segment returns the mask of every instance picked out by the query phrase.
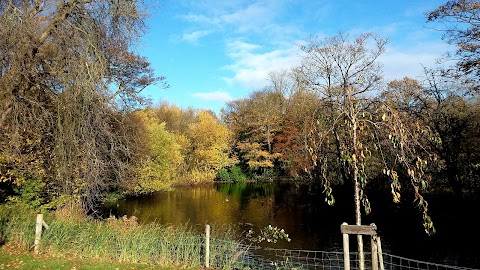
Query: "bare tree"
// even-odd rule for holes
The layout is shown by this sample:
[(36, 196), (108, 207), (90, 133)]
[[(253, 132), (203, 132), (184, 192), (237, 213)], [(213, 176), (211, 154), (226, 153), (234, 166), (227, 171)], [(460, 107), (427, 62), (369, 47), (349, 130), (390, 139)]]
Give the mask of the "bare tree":
[[(381, 67), (377, 60), (385, 50), (386, 40), (369, 33), (350, 39), (349, 35), (341, 33), (331, 38), (319, 39), (314, 37), (302, 48), (306, 56), (300, 68), (304, 85), (318, 95), (329, 110), (320, 110), (329, 114), (320, 117), (307, 142), (307, 146), (314, 165), (310, 170), (317, 168), (321, 175), (326, 195), (326, 201), (330, 204), (334, 203), (327, 164), (329, 156), (325, 154), (330, 146), (330, 141), (334, 141), (337, 157), (336, 161), (342, 163), (341, 170), (346, 182), (352, 182), (354, 189), (355, 223), (361, 226), (361, 204), (363, 203), (366, 213), (370, 213), (370, 204), (364, 190), (367, 183), (367, 163), (377, 153), (384, 166), (384, 172), (392, 179), (391, 186), (394, 201), (399, 202), (401, 185), (395, 167), (399, 164), (408, 170), (415, 195), (419, 202), (419, 206), (423, 205), (424, 223), (430, 233), (434, 228), (427, 214), (427, 205), (419, 191), (425, 183), (422, 172), (424, 161), (416, 152), (417, 134), (405, 125), (401, 114), (393, 110), (386, 104), (379, 103), (368, 97), (366, 93), (373, 90), (379, 90), (382, 86)], [(360, 264), (360, 269), (364, 269), (363, 240), (360, 234), (357, 239)], [(386, 150), (390, 150), (393, 164), (387, 167)]]

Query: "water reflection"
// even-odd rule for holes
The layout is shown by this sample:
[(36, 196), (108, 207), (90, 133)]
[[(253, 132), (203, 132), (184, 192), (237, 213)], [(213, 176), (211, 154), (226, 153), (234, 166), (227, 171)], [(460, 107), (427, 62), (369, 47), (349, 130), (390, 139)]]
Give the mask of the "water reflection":
[[(256, 183), (218, 184), (208, 186), (179, 188), (171, 192), (163, 192), (140, 198), (129, 198), (105, 209), (106, 212), (116, 215), (136, 215), (142, 223), (155, 221), (164, 224), (183, 225), (187, 223), (201, 234), (205, 224), (228, 225), (251, 224), (256, 231), (270, 224), (286, 229), (292, 239), (291, 243), (279, 242), (274, 246), (278, 248), (288, 248), (333, 251), (341, 251), (341, 236), (339, 226), (343, 221), (353, 225), (354, 218), (351, 194), (336, 194), (336, 204), (331, 207), (327, 206), (321, 194), (307, 186), (299, 186), (289, 183)], [(479, 199), (463, 200), (442, 196), (429, 198), (431, 214), (438, 231), (437, 235), (429, 238), (423, 231), (420, 212), (411, 205), (409, 198), (404, 198), (405, 203), (398, 205), (393, 204), (387, 194), (369, 194), (373, 210), (372, 214), (364, 218), (364, 224), (376, 223), (383, 238), (382, 243), (385, 252), (416, 259), (480, 268), (479, 256), (474, 246), (480, 242), (479, 230), (466, 230), (466, 224), (471, 224), (471, 216), (477, 213), (480, 208)], [(355, 246), (353, 236), (351, 246)]]

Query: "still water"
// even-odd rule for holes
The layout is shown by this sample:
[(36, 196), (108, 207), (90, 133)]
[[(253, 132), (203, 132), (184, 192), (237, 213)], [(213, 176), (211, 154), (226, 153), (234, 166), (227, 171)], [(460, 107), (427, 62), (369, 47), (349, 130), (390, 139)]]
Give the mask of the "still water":
[[(290, 235), (291, 242), (280, 242), (270, 247), (281, 248), (332, 251), (342, 251), (342, 238), (339, 227), (342, 222), (354, 223), (353, 200), (350, 194), (337, 192), (335, 206), (329, 206), (325, 203), (322, 194), (307, 186), (300, 186), (290, 183), (218, 183), (211, 185), (176, 189), (170, 192), (162, 192), (139, 198), (127, 198), (105, 208), (105, 212), (118, 216), (127, 215), (135, 215), (142, 222), (158, 222), (162, 224), (182, 225), (186, 224), (201, 233), (206, 223), (216, 226), (233, 226), (239, 230), (252, 226), (255, 231), (269, 225), (283, 228)], [(363, 224), (375, 223), (382, 238), (382, 247), (384, 252), (413, 259), (467, 267), (480, 268), (480, 225), (477, 220), (480, 213), (480, 200), (475, 198), (461, 199), (446, 195), (426, 196), (430, 206), (430, 213), (438, 233), (433, 236), (427, 236), (423, 230), (421, 214), (413, 205), (408, 197), (403, 198), (403, 204), (394, 204), (387, 193), (369, 194), (373, 212), (363, 218)], [(351, 245), (355, 247), (353, 236)]]

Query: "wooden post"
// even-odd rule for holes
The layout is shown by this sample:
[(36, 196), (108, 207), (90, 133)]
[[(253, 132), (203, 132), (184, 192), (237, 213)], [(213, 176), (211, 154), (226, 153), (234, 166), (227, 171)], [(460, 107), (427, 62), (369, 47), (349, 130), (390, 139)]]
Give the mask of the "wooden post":
[[(349, 246), (349, 237), (348, 233), (343, 232), (343, 242), (344, 260), (344, 269), (346, 270), (350, 270), (350, 265)], [(342, 225), (348, 225), (345, 221)]]
[[(378, 263), (377, 244), (377, 235), (372, 235), (371, 238), (371, 245), (372, 263), (372, 270), (378, 270)], [(376, 231), (376, 225), (372, 223), (371, 226), (375, 228)]]
[(380, 266), (380, 270), (384, 270), (385, 269), (384, 266), (382, 250), (381, 244), (381, 240), (380, 236), (377, 236), (377, 243), (378, 257)]
[[(370, 225), (349, 225), (344, 222), (341, 226), (341, 232), (343, 235), (345, 270), (350, 268), (349, 251), (349, 234), (354, 234), (358, 236), (367, 235), (371, 237), (372, 263), (372, 270), (378, 270), (378, 266), (380, 262), (380, 269), (384, 270), (383, 259), (380, 238), (377, 234), (377, 226), (373, 223)], [(361, 267), (361, 258), (359, 258)]]
[(205, 232), (206, 236), (205, 241), (205, 267), (208, 268), (209, 268), (210, 252), (210, 225), (206, 224)]
[(41, 240), (42, 229), (44, 221), (43, 220), (43, 214), (37, 214), (36, 223), (35, 237), (34, 244), (34, 253), (37, 254), (39, 253), (39, 248)]
[(371, 239), (371, 245), (372, 263), (372, 270), (378, 270), (378, 261), (377, 246), (376, 242), (377, 242), (376, 236), (372, 236)]

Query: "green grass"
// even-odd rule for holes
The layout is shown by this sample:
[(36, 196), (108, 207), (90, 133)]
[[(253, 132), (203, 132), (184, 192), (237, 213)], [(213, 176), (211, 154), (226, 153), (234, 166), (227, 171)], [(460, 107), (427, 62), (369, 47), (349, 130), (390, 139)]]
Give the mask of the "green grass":
[(112, 261), (93, 259), (82, 259), (82, 260), (75, 258), (71, 259), (58, 257), (54, 257), (44, 254), (35, 256), (31, 253), (22, 249), (5, 246), (0, 249), (0, 269), (42, 269), (69, 270), (73, 269), (82, 270), (100, 270), (139, 269), (180, 269), (177, 267), (170, 267), (160, 268), (159, 266), (129, 263), (121, 263)]
[[(182, 227), (164, 226), (157, 224), (138, 224), (132, 219), (123, 218), (119, 219), (110, 219), (106, 221), (92, 220), (78, 220), (73, 221), (56, 219), (46, 212), (44, 220), (51, 227), (43, 233), (40, 248), (41, 254), (56, 257), (74, 258), (81, 260), (107, 260), (122, 263), (139, 263), (149, 265), (189, 268), (199, 268), (204, 264), (203, 237), (195, 233), (186, 226)], [(33, 245), (34, 239), (36, 213), (29, 207), (18, 205), (0, 205), (0, 244), (4, 243), (27, 250)], [(211, 265), (216, 268), (230, 269), (235, 262), (238, 251), (239, 243), (225, 238), (225, 234), (221, 235), (217, 232), (211, 240)]]

